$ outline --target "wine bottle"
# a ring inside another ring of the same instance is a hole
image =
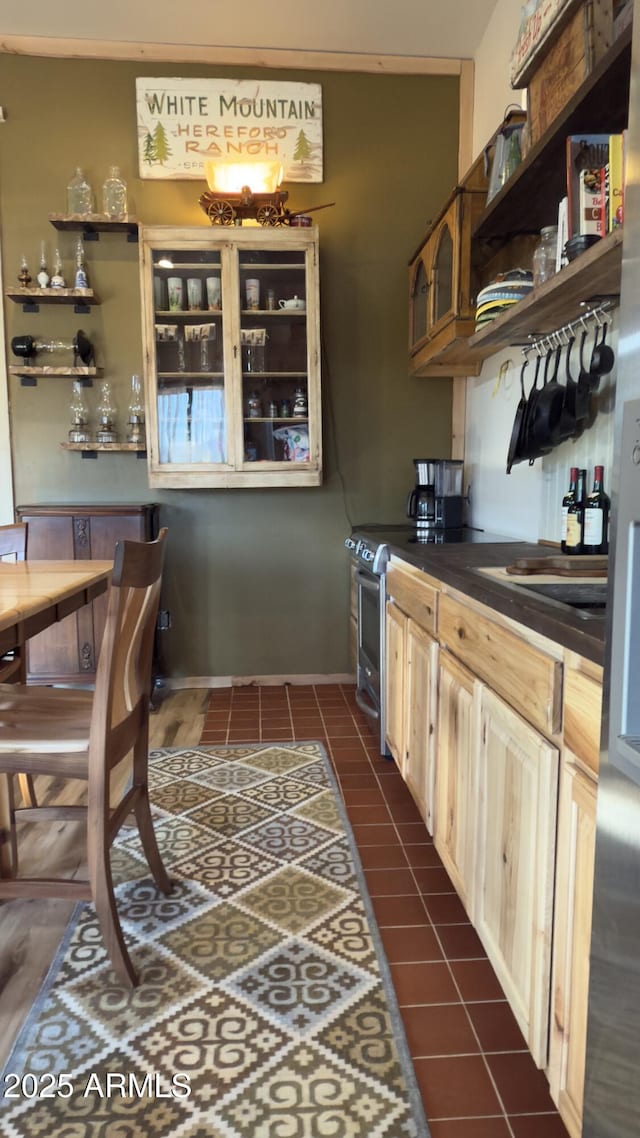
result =
[[[586,469],[578,469],[575,493],[574,499],[568,507],[567,518],[566,553],[576,555],[583,554],[584,526],[584,504],[586,473]]]
[[[561,549],[563,553],[567,553],[567,544],[566,540],[567,534],[567,522],[568,510],[575,497],[578,468],[570,467],[570,478],[568,491],[564,496],[562,500],[562,517],[561,540]]]
[[[608,528],[610,501],[603,488],[603,466],[595,466],[593,490],[586,499],[584,515],[584,554],[604,554],[608,552]]]

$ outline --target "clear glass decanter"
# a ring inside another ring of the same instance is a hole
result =
[[[67,187],[67,210],[70,215],[85,216],[93,214],[93,194],[92,189],[81,168],[77,167],[74,174]]]
[[[127,188],[126,183],[122,177],[118,166],[111,166],[107,177],[103,185],[102,200],[103,213],[112,220],[122,220],[126,218],[127,212]]]

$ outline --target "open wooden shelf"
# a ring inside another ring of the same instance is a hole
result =
[[[631,59],[631,25],[623,31],[554,121],[552,125],[529,151],[512,176],[489,203],[472,231],[472,243],[487,242],[503,244],[516,234],[537,233],[545,226],[557,224],[557,204],[566,193],[566,165],[565,142],[567,135],[585,132],[610,134],[627,128]]]
[[[137,241],[139,224],[136,218],[130,215],[121,220],[112,220],[103,214],[75,215],[68,215],[53,213],[47,218],[55,229],[65,231],[81,231],[87,240],[97,240],[101,232],[127,233],[127,240]]]
[[[72,288],[29,288],[19,287],[5,290],[5,295],[14,302],[24,304],[70,304],[86,306],[100,304],[99,299],[92,289]]]
[[[98,376],[102,370],[101,368],[84,366],[74,367],[60,367],[9,365],[9,373],[13,375],[22,376],[33,378],[44,377],[70,377],[76,379]]]
[[[119,452],[146,453],[146,444],[124,443],[99,443],[95,442],[81,443],[62,442],[60,445],[62,449],[70,451],[89,452]]]
[[[583,305],[594,306],[599,298],[619,296],[622,255],[623,229],[618,229],[607,235],[545,283],[531,291],[529,295],[473,335],[468,342],[468,349],[477,360],[483,360],[504,347],[526,344],[537,334],[554,331],[564,324],[579,317]]]

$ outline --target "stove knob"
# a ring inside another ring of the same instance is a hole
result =
[[[344,541],[345,547],[349,550],[354,550],[356,547],[356,543],[353,539],[349,537]]]
[[[375,556],[372,550],[365,548],[361,551],[361,557],[364,562],[372,562]]]

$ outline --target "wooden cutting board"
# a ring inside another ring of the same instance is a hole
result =
[[[506,574],[513,575],[550,574],[563,577],[602,577],[607,575],[608,569],[608,555],[591,555],[569,556],[562,555],[537,558],[522,558],[517,560],[512,564],[506,567]]]

